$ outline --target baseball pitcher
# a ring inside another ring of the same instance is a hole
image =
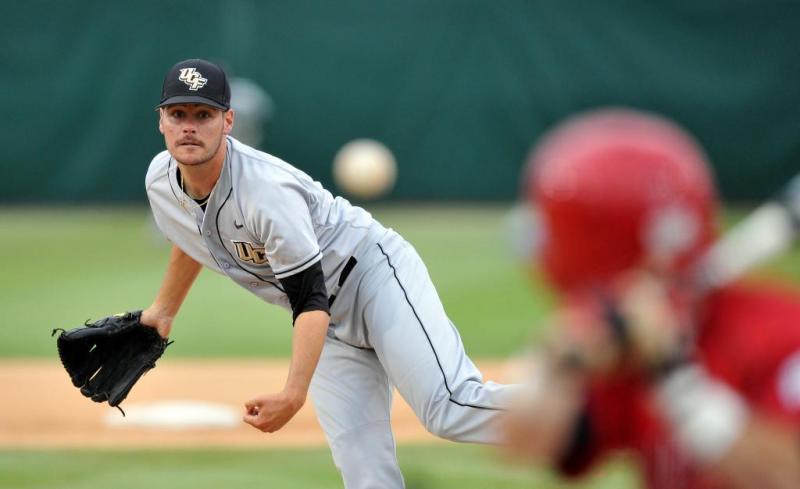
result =
[[[466,355],[458,332],[445,313],[425,266],[413,247],[394,231],[381,225],[367,212],[332,194],[300,170],[277,158],[254,149],[228,136],[234,124],[228,81],[222,69],[206,60],[192,59],[178,63],[167,72],[158,109],[160,129],[167,149],[154,157],[146,175],[146,188],[155,221],[173,246],[163,283],[152,305],[142,312],[141,321],[167,337],[180,306],[203,265],[224,275],[263,300],[291,311],[294,328],[290,372],[282,392],[257,394],[245,403],[244,421],[263,432],[274,432],[286,424],[303,405],[309,393],[347,488],[403,488],[389,421],[392,391],[394,385],[430,432],[446,439],[482,443],[498,442],[493,423],[510,400],[513,387],[483,382],[480,372]]]

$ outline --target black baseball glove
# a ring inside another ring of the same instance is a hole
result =
[[[60,330],[57,345],[60,358],[74,385],[79,388],[82,394],[96,402],[107,402],[111,406],[122,410],[119,406],[142,375],[154,367],[156,362],[171,342],[161,337],[155,328],[140,324],[141,310],[107,317],[91,323],[86,322],[85,326],[69,330],[57,329],[53,331],[53,335]]]

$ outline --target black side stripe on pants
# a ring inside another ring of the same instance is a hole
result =
[[[409,299],[407,291],[400,281],[395,267],[392,263],[388,255],[383,248],[380,243],[376,243],[383,255],[385,256],[387,263],[392,270],[394,276],[404,295],[406,301],[410,307],[427,340],[436,360],[439,369],[446,389],[449,395],[448,400],[456,405],[478,409],[498,411],[504,411],[501,408],[469,404],[460,402],[453,398],[453,392],[449,385],[446,375],[444,371],[438,354],[436,351],[428,333],[415,308]]]

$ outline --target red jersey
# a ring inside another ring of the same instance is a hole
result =
[[[742,285],[723,289],[709,296],[704,304],[698,327],[698,358],[712,376],[724,382],[738,392],[755,412],[794,424],[800,432],[800,296],[795,292]],[[702,474],[671,438],[665,421],[653,401],[652,390],[645,379],[637,374],[622,373],[614,377],[594,382],[589,389],[584,421],[584,435],[562,462],[560,470],[569,475],[582,474],[608,454],[622,449],[634,456],[649,489],[721,489],[726,486]]]

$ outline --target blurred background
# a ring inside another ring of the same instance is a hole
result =
[[[142,175],[151,157],[163,148],[152,108],[157,104],[164,72],[178,60],[200,56],[223,64],[231,76],[249,79],[267,92],[274,102],[262,146],[316,176],[324,185],[331,184],[330,161],[337,148],[358,136],[378,139],[394,151],[402,166],[392,200],[509,200],[515,198],[519,168],[532,142],[547,126],[576,111],[600,105],[626,105],[659,112],[685,126],[699,138],[715,164],[725,196],[734,199],[758,199],[791,175],[800,151],[800,91],[797,86],[800,9],[796,1],[624,1],[428,1],[384,2],[310,0],[305,2],[240,0],[144,2],[26,2],[5,12],[2,94],[5,120],[2,162],[4,170],[0,199],[5,202],[143,202]]]
[[[378,200],[353,199],[417,245],[471,356],[500,362],[536,333],[536,324],[551,305],[550,295],[509,252],[506,218],[520,191],[520,173],[530,149],[545,130],[574,113],[602,106],[625,106],[659,113],[688,129],[708,152],[732,223],[748,207],[778,189],[800,167],[800,3],[793,1],[502,1],[258,1],[254,0],[101,2],[3,2],[0,92],[2,99],[0,178],[1,370],[7,383],[46,392],[27,368],[59,367],[50,328],[79,326],[86,318],[147,306],[160,282],[169,249],[150,224],[143,179],[151,158],[164,147],[153,108],[158,102],[164,73],[179,59],[202,57],[223,65],[233,80],[239,136],[302,169],[338,194],[331,164],[340,148],[352,139],[367,138],[382,142],[394,155],[398,170],[394,187]],[[265,444],[245,451],[217,447],[158,451],[122,448],[113,452],[59,443],[39,447],[14,417],[0,417],[0,488],[113,487],[236,487],[258,483],[286,487],[341,487],[341,483],[325,447],[283,449]],[[285,358],[289,353],[289,315],[241,292],[223,278],[204,272],[181,313],[167,364],[187,359]],[[563,487],[547,473],[504,466],[483,448],[427,443],[400,446],[400,456],[410,487]],[[636,487],[636,477],[622,461],[579,487]],[[800,258],[793,254],[769,265],[765,272],[798,281]],[[71,467],[88,458],[105,467],[89,477]],[[59,403],[19,407],[39,419]],[[89,406],[99,418],[106,411]],[[54,373],[66,385],[66,374]]]

